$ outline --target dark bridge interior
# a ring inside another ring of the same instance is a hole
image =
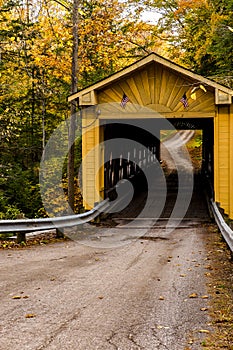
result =
[[[181,137],[192,135],[195,137],[195,130],[201,131],[202,138],[201,149],[201,165],[199,169],[193,169],[194,181],[192,199],[186,214],[187,217],[204,217],[208,216],[205,198],[203,194],[203,188],[207,178],[211,184],[213,181],[213,118],[197,119],[158,119],[143,119],[125,120],[119,124],[119,120],[103,121],[102,126],[104,129],[104,141],[113,141],[113,146],[105,147],[105,167],[104,172],[105,196],[113,200],[116,198],[116,187],[122,180],[127,179],[133,185],[134,191],[133,199],[127,207],[117,215],[128,217],[136,217],[144,207],[147,200],[149,191],[153,191],[153,187],[158,185],[159,178],[162,173],[166,180],[166,202],[160,217],[170,217],[175,204],[181,183],[176,169],[169,170],[167,159],[163,159],[163,148],[166,143],[161,142],[161,132],[165,130],[176,131],[180,132]],[[153,179],[154,185],[148,179],[148,170],[156,166],[159,167],[157,174]],[[178,141],[174,141],[174,146],[171,144],[173,150]],[[182,168],[182,174],[187,170]],[[173,137],[168,135],[166,140]]]

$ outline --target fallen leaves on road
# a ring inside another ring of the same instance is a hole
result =
[[[197,293],[193,293],[189,295],[189,298],[198,298],[198,294]]]
[[[210,333],[210,331],[205,329],[201,329],[197,332],[202,333],[207,333],[205,334]]]
[[[167,326],[158,325],[157,328],[158,329],[169,329],[171,327]]]
[[[29,313],[25,315],[25,318],[32,318],[36,317],[36,314],[30,313]]]
[[[200,297],[203,299],[208,299],[210,297],[208,295],[204,295]]]

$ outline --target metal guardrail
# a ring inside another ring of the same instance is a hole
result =
[[[216,202],[213,201],[213,199],[210,199],[211,209],[212,209],[215,220],[221,233],[229,247],[231,251],[232,253],[233,251],[233,231],[226,223],[220,212]]]
[[[42,230],[48,230],[56,228],[61,228],[70,227],[83,224],[88,222],[92,220],[98,216],[105,209],[109,206],[109,200],[107,199],[98,204],[91,210],[87,212],[81,214],[73,215],[58,217],[47,218],[29,219],[5,220],[0,220],[0,233],[17,232],[28,232]]]

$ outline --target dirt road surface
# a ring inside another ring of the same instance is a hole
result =
[[[71,241],[26,249],[0,251],[1,294],[0,315],[1,350],[98,350],[135,350],[139,349],[154,350],[200,350],[202,342],[210,328],[208,314],[208,298],[206,286],[207,257],[204,236],[208,234],[200,220],[185,220],[180,226],[165,235],[163,227],[158,224],[154,228],[150,227],[144,236],[135,235],[135,240],[117,248],[94,248]],[[176,162],[181,164],[188,171],[192,171],[177,150],[182,146],[175,137],[171,148],[176,150]],[[122,228],[123,241],[128,237]],[[168,158],[164,155],[165,160],[170,164]]]
[[[202,235],[207,234],[202,227],[191,224],[176,229],[165,238],[158,228],[147,237],[140,238],[128,245],[114,249],[98,249],[84,246],[72,241],[27,249],[17,250],[4,250],[0,252],[1,288],[0,320],[1,350],[14,350],[71,349],[84,350],[110,349],[132,350],[137,349],[156,350],[165,350],[200,349],[202,340],[205,336],[205,331],[210,330],[209,319],[206,311],[200,311],[208,306],[208,299],[202,297],[206,295],[206,253]]]

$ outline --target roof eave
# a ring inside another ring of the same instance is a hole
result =
[[[116,73],[100,81],[69,96],[68,99],[69,102],[82,96],[90,92],[91,91],[101,89],[112,83],[114,81],[116,81],[129,74],[135,70],[141,68],[151,62],[156,62],[165,66],[166,67],[176,71],[181,74],[185,75],[190,78],[199,82],[207,85],[233,96],[233,90],[227,87],[193,72],[156,54],[152,52],[151,54]]]

